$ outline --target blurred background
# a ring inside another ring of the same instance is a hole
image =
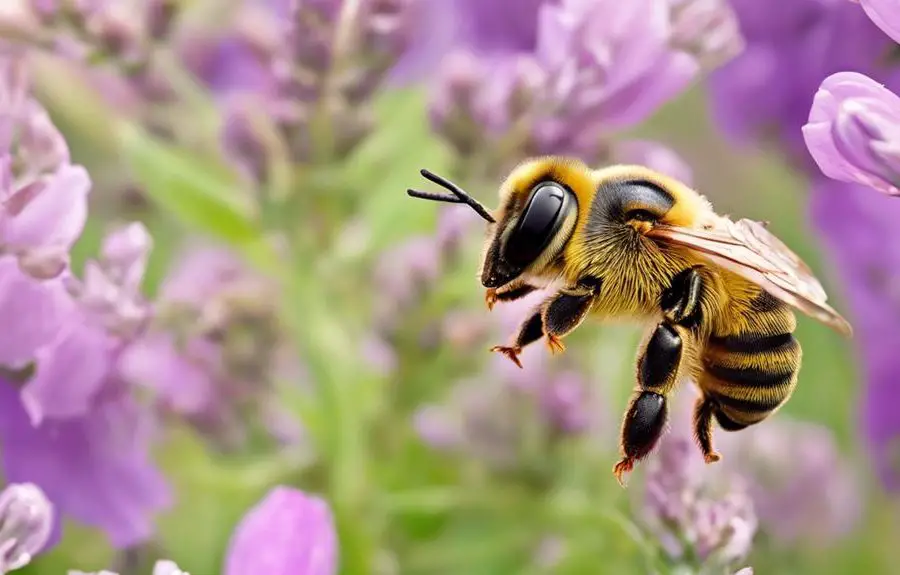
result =
[[[900,562],[900,512],[894,491],[900,484],[900,310],[900,233],[890,221],[900,202],[865,187],[827,179],[808,155],[801,133],[819,85],[832,72],[858,70],[891,87],[897,45],[847,0],[629,0],[297,0],[6,0],[1,8],[3,120],[21,132],[1,152],[16,180],[35,173],[52,205],[69,207],[75,185],[88,208],[84,228],[73,234],[65,287],[79,313],[75,335],[46,337],[32,347],[6,376],[13,390],[0,433],[5,478],[37,483],[55,507],[62,531],[21,573],[64,573],[69,569],[150,574],[154,560],[169,558],[194,575],[258,573],[346,574],[735,573],[750,566],[756,574],[896,573]],[[621,488],[612,476],[640,335],[632,326],[587,323],[566,339],[567,353],[552,357],[542,343],[524,352],[522,371],[487,349],[507,342],[543,293],[487,311],[477,273],[484,232],[468,208],[410,200],[406,188],[428,189],[417,172],[423,167],[455,180],[491,208],[504,175],[521,160],[539,154],[575,155],[598,167],[614,163],[642,163],[686,181],[708,197],[721,214],[761,220],[809,263],[858,333],[849,341],[803,315],[796,334],[805,351],[798,389],[777,415],[740,433],[714,432],[723,462],[705,467],[691,437],[689,410],[696,392],[690,381],[679,386],[668,435]],[[249,510],[280,484],[326,501],[329,519],[318,524],[301,515],[272,521],[237,568],[235,534]],[[48,316],[43,300],[15,298],[7,285],[3,313]],[[284,551],[320,543],[330,560],[316,567]],[[91,186],[72,184],[71,166],[84,166]]]

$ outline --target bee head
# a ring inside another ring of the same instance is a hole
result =
[[[581,174],[586,176],[590,171],[577,161],[554,158],[540,158],[524,162],[510,174],[500,190],[501,202],[498,221],[489,227],[481,271],[481,282],[485,288],[498,288],[525,274],[536,277],[541,276],[556,262],[575,227],[578,211],[576,196],[572,189],[572,177]]]

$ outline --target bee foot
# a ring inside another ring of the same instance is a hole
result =
[[[521,347],[515,346],[493,346],[490,351],[495,352],[501,353],[507,357],[521,369],[523,367],[519,359],[518,355],[522,351]]]
[[[634,467],[634,460],[629,457],[624,457],[613,467],[613,472],[617,480],[621,487],[626,487],[626,482],[624,478],[625,474],[630,473]]]
[[[721,460],[721,456],[718,452],[712,451],[704,454],[705,463],[710,464],[715,463]]]
[[[550,350],[551,354],[562,354],[566,348],[564,344],[561,339],[553,335],[547,335],[547,345]]]
[[[498,295],[497,297],[496,289],[492,288],[488,288],[485,293],[485,302],[489,311],[491,311],[498,300]]]

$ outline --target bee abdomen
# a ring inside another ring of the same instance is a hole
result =
[[[716,417],[724,430],[736,430],[762,421],[787,401],[792,394],[796,384],[802,352],[799,343],[791,333],[764,334],[760,333],[740,333],[719,337],[713,336],[708,340],[703,359],[704,370],[700,378],[700,385],[708,396],[714,400],[718,406]]]

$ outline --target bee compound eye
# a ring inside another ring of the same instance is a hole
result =
[[[515,228],[508,239],[504,252],[505,258],[510,264],[523,267],[534,261],[552,240],[566,214],[565,209],[568,191],[556,182],[545,182],[536,186]]]

